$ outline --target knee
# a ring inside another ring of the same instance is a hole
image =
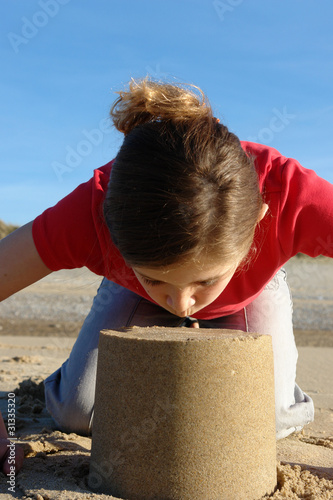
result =
[[[62,431],[67,433],[72,432],[86,436],[91,435],[93,412],[93,399],[87,398],[86,394],[82,395],[79,391],[71,395],[62,393],[60,384],[56,377],[50,376],[45,382],[45,396],[46,408],[55,422],[57,428]]]
[[[292,433],[300,431],[306,425],[314,420],[314,407],[313,400],[296,385],[295,386],[295,398],[291,405],[276,404],[276,438],[279,439],[286,437]]]

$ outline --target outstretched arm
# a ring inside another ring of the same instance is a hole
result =
[[[44,277],[52,272],[42,261],[36,249],[32,235],[32,221],[21,227],[0,241],[0,302],[20,290]]]
[[[34,243],[32,235],[32,221],[24,226],[21,227],[0,241],[0,302],[11,295],[51,273],[51,269],[47,268],[39,256]],[[7,431],[0,412],[0,468],[5,474],[9,474],[12,459],[9,446],[10,442],[7,438]],[[23,461],[23,449],[16,445],[15,458],[15,468],[16,472],[21,468]]]

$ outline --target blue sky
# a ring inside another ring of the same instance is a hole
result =
[[[193,83],[201,87],[208,96],[217,116],[242,139],[250,139],[275,147],[285,155],[297,158],[304,166],[316,170],[319,175],[333,183],[333,155],[331,146],[333,127],[333,33],[332,29],[333,5],[332,0],[208,0],[37,0],[7,0],[0,3],[1,105],[0,218],[8,222],[24,224],[55,203],[81,183],[89,179],[94,169],[106,163],[115,156],[122,137],[109,126],[108,113],[117,91],[123,88],[130,79],[147,75],[168,81]]]

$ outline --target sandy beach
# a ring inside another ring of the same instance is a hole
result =
[[[23,469],[17,476],[15,482],[15,493],[8,491],[7,477],[0,473],[0,498],[32,498],[40,500],[71,499],[109,499],[114,497],[89,492],[87,485],[91,439],[73,434],[65,434],[56,429],[45,408],[42,381],[67,358],[101,279],[84,269],[54,273],[0,304],[0,344],[1,348],[0,387],[0,408],[5,418],[7,414],[9,394],[15,393],[16,423],[16,439],[24,448],[26,457]],[[277,499],[333,499],[333,262],[322,258],[314,260],[296,257],[286,266],[294,302],[294,325],[299,354],[297,378],[298,384],[313,398],[316,409],[315,421],[300,432],[278,442],[277,464],[278,472],[278,490],[268,498]]]

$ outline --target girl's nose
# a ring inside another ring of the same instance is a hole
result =
[[[169,306],[178,314],[184,313],[186,316],[186,311],[195,304],[196,300],[195,300],[194,296],[184,290],[177,290],[173,293],[168,295],[166,301],[167,305]]]

